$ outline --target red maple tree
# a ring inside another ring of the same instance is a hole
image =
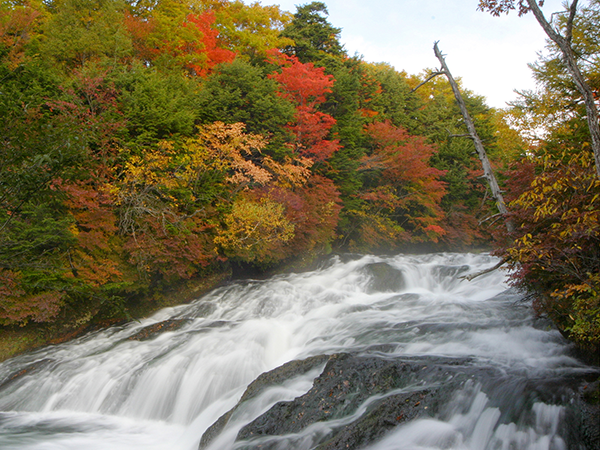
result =
[[[296,57],[284,55],[274,50],[270,56],[270,61],[280,67],[280,71],[273,72],[270,77],[276,80],[280,86],[279,95],[291,101],[296,107],[295,122],[288,124],[288,128],[294,135],[296,139],[293,145],[296,152],[315,161],[324,161],[340,148],[339,140],[333,140],[327,139],[336,121],[331,115],[320,112],[316,108],[326,100],[325,94],[332,92],[331,88],[335,82],[332,75],[325,74],[323,67],[316,67],[311,63],[301,63]]]

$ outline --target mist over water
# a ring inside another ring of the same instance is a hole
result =
[[[560,450],[569,448],[571,387],[594,370],[570,356],[570,345],[546,322],[536,318],[519,294],[507,288],[506,273],[498,270],[466,282],[461,277],[494,266],[498,260],[486,255],[458,254],[434,254],[417,256],[374,257],[334,257],[317,271],[233,283],[218,289],[188,305],[166,309],[145,320],[92,333],[74,341],[25,354],[0,364],[0,449],[79,450],[196,449],[204,431],[237,403],[248,385],[261,374],[287,362],[318,355],[344,352],[398,358],[467,358],[474,371],[490,373],[485,382],[464,382],[439,413],[398,426],[368,449],[535,449]],[[280,401],[288,401],[307,393],[323,366],[269,388],[237,411],[210,449],[242,448],[234,439],[241,428]],[[327,434],[357,417],[347,417],[311,425],[297,435],[279,437],[280,448],[311,449]],[[140,339],[140,332],[165,320],[178,326]],[[258,448],[260,441],[243,443],[244,448]],[[353,416],[360,416],[369,407],[368,400]]]

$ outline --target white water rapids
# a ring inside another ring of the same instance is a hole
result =
[[[569,345],[549,324],[534,318],[529,307],[506,285],[506,272],[495,271],[466,282],[459,277],[494,266],[497,260],[486,255],[460,254],[439,254],[416,256],[334,258],[321,269],[305,273],[276,276],[268,280],[236,282],[216,290],[190,304],[162,310],[151,318],[96,332],[67,343],[24,354],[0,364],[0,450],[193,450],[208,427],[235,405],[248,385],[259,375],[289,361],[338,352],[366,352],[385,345],[387,357],[470,357],[479,366],[507,375],[501,388],[485,390],[474,381],[455,393],[443,414],[401,424],[368,449],[447,449],[566,450],[569,430],[566,420],[569,398],[550,402],[553,393],[530,395],[521,402],[507,391],[536,384],[561,386],[591,369],[569,355]],[[280,401],[291,400],[307,392],[323,367],[266,390],[240,413],[210,447],[214,450],[235,448],[236,431]],[[373,280],[373,272],[365,268],[382,262],[401,272],[403,283],[382,284]],[[167,320],[183,320],[181,327],[142,339],[131,339],[147,326]],[[314,426],[287,448],[311,448],[310,434],[326,432]]]

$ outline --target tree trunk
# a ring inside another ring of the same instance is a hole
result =
[[[514,232],[514,226],[510,220],[506,217],[508,212],[500,189],[492,169],[488,158],[480,138],[477,133],[472,120],[469,114],[457,84],[450,72],[447,66],[443,56],[438,47],[437,42],[435,42],[434,47],[435,54],[441,64],[442,71],[446,76],[451,86],[460,109],[470,135],[475,145],[476,151],[480,160],[493,197],[495,199],[498,210],[504,217],[506,227],[509,232]]]
[[[573,21],[575,17],[578,0],[574,0],[569,7],[570,12],[566,27],[566,36],[562,36],[555,30],[545,18],[538,5],[536,0],[526,0],[530,8],[538,22],[542,27],[549,38],[558,45],[563,55],[565,64],[578,90],[582,96],[585,104],[589,131],[591,136],[592,148],[595,160],[596,172],[599,179],[600,177],[600,121],[598,109],[596,106],[592,90],[585,80],[579,68],[571,46]]]

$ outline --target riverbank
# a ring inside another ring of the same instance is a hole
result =
[[[22,353],[48,345],[53,345],[68,341],[89,332],[133,320],[139,320],[149,316],[161,309],[191,302],[199,297],[233,279],[244,278],[262,278],[272,276],[278,273],[309,270],[314,266],[321,256],[314,254],[306,254],[268,270],[258,270],[249,266],[231,265],[224,265],[210,274],[189,280],[170,286],[159,293],[147,298],[137,299],[128,303],[122,312],[110,318],[99,317],[92,311],[73,311],[54,323],[42,324],[32,322],[25,326],[16,326],[0,327],[0,362]]]
[[[185,281],[178,285],[172,286],[149,299],[138,300],[129,304],[122,314],[110,318],[98,317],[91,313],[65,315],[62,319],[52,323],[45,324],[31,323],[25,326],[0,327],[0,362],[22,353],[45,346],[66,342],[89,332],[122,322],[144,318],[163,308],[189,303],[209,291],[216,288],[231,279],[233,273],[229,267],[223,270],[200,278]]]

